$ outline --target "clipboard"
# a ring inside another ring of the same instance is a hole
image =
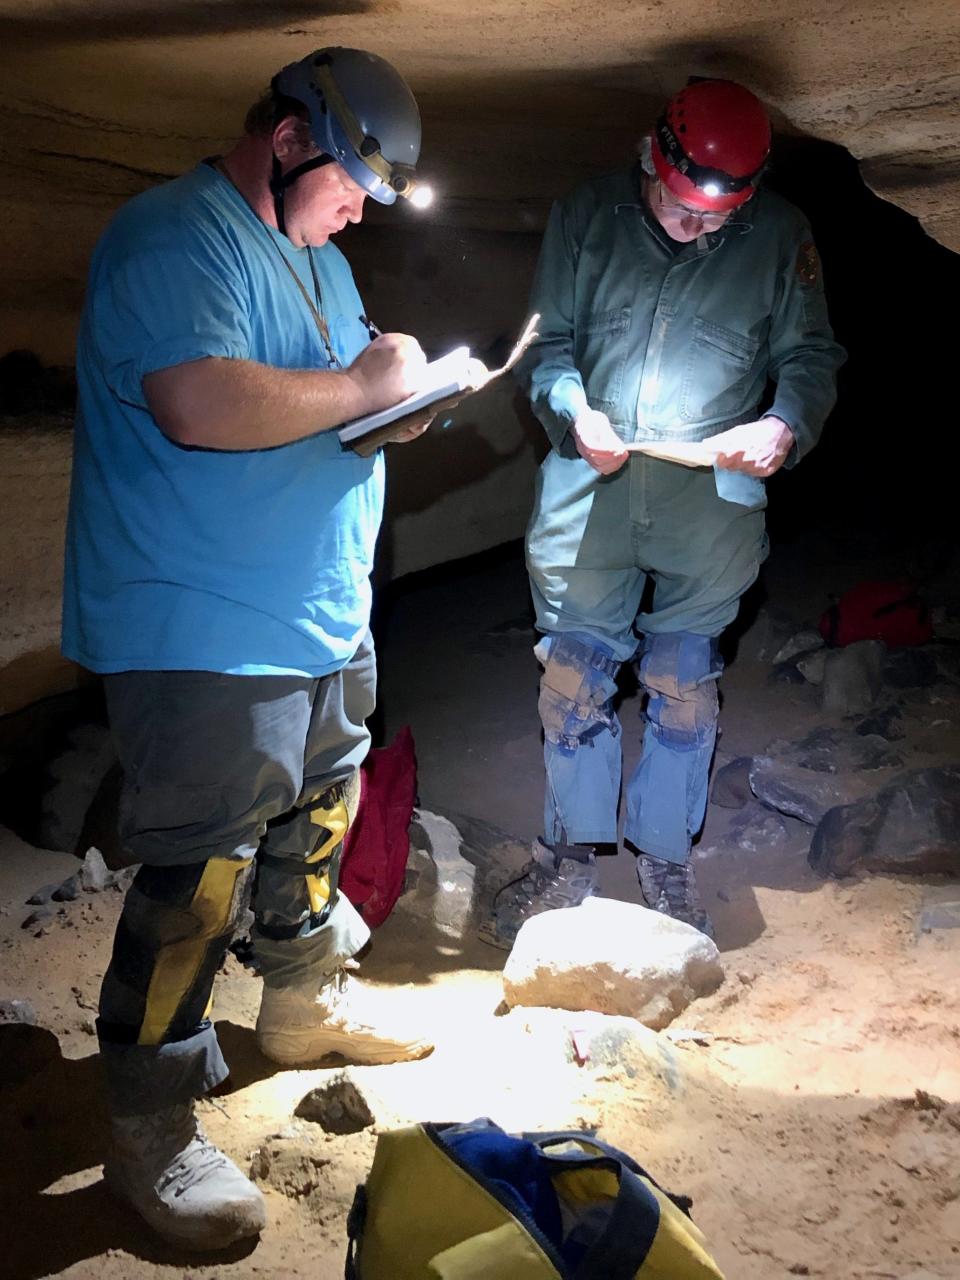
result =
[[[428,409],[435,415],[455,407],[511,370],[539,335],[536,328],[541,316],[536,312],[528,320],[502,367],[489,371],[481,360],[470,356],[468,348],[458,348],[428,365],[430,373],[426,389],[416,392],[391,408],[351,421],[339,429],[338,434],[342,445],[365,457],[369,456],[413,421],[422,417]]]

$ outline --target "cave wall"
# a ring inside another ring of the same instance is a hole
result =
[[[376,50],[396,63],[415,88],[424,116],[423,168],[439,191],[430,213],[374,207],[341,237],[369,311],[382,327],[413,331],[432,355],[463,341],[489,361],[498,360],[522,323],[540,233],[551,201],[581,178],[625,162],[659,103],[691,74],[732,76],[751,86],[769,104],[781,137],[817,137],[847,148],[874,192],[898,204],[947,248],[960,249],[960,6],[953,0],[814,1],[799,7],[781,0],[614,0],[601,6],[582,0],[490,0],[481,9],[458,0],[208,0],[33,0],[0,0],[0,353],[27,347],[49,364],[70,365],[91,247],[112,213],[125,199],[229,146],[245,110],[278,66],[322,44],[352,44]],[[452,425],[410,448],[391,449],[388,514],[380,549],[380,578],[394,577],[520,536],[526,519],[541,435],[512,387],[500,386],[455,412]],[[0,425],[0,471],[5,472],[0,524],[7,548],[0,560],[0,664],[56,648],[61,537],[69,460],[69,423],[30,427],[21,421],[12,433]],[[846,198],[825,169],[807,166],[798,201],[809,195],[843,224]]]

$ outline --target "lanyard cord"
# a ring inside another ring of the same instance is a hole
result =
[[[275,238],[272,230],[254,210],[229,173],[221,158],[217,157],[212,163],[214,168],[226,178],[251,209],[296,285],[312,316],[331,367],[342,368],[342,363],[333,349],[328,325],[323,314],[322,293],[311,246],[307,245],[307,254],[314,286],[315,300],[311,298],[299,275]]]
[[[313,281],[316,301],[311,298],[299,275],[275,238],[271,229],[264,224],[269,238],[284,265],[293,279],[313,318],[331,366],[335,368],[342,368],[342,363],[333,349],[328,325],[322,311],[322,296],[319,280],[311,247],[307,245],[307,253]]]

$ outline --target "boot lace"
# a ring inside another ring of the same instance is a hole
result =
[[[157,1192],[161,1194],[175,1184],[174,1195],[179,1196],[211,1174],[223,1168],[228,1158],[209,1140],[196,1119],[192,1101],[137,1117],[137,1122],[130,1130],[132,1139],[139,1144],[144,1158],[164,1166],[155,1184]],[[178,1151],[174,1158],[170,1158],[171,1147]]]
[[[222,1170],[229,1162],[226,1156],[213,1144],[202,1130],[198,1128],[196,1135],[180,1156],[165,1172],[158,1184],[157,1190],[161,1193],[175,1183],[174,1195],[178,1197],[210,1175]]]

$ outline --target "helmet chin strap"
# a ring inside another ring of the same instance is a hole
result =
[[[269,188],[273,196],[275,216],[278,228],[282,234],[286,234],[284,203],[284,195],[286,190],[303,175],[308,172],[334,162],[334,157],[327,154],[322,154],[305,161],[284,174],[280,161],[274,151],[272,158],[272,170],[269,184]]]

